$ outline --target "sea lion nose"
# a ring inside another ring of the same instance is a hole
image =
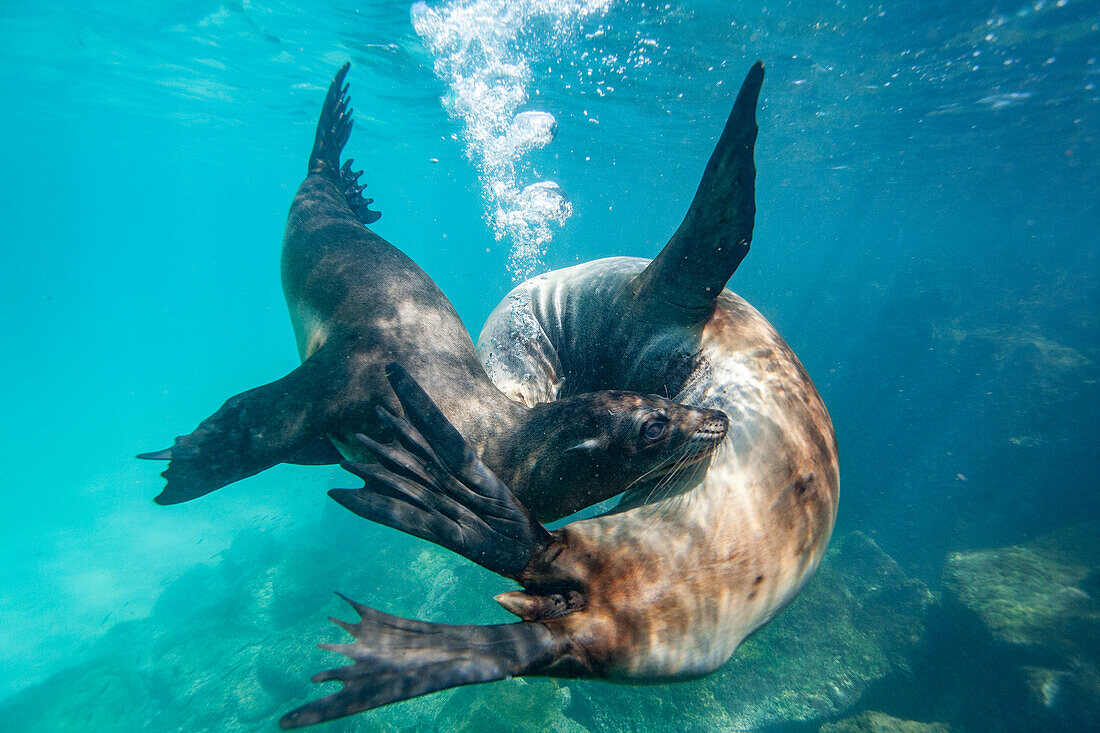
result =
[[[709,436],[713,436],[714,441],[718,442],[725,438],[729,428],[730,422],[728,417],[724,412],[715,410],[712,415],[707,418],[700,429],[700,433]]]

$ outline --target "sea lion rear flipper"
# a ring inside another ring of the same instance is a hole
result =
[[[159,504],[176,504],[194,499],[280,463],[312,458],[339,460],[339,455],[318,454],[318,441],[325,433],[323,416],[334,385],[332,366],[327,363],[337,349],[325,346],[283,378],[234,396],[188,435],[178,437],[170,449],[137,456],[149,460],[169,460],[168,468],[161,474],[167,481],[165,488],[154,500]]]
[[[330,85],[317,126],[314,145],[309,162],[309,173],[325,176],[340,188],[352,213],[366,226],[381,218],[381,213],[367,208],[374,200],[361,196],[365,186],[357,182],[363,171],[352,171],[353,159],[349,159],[341,166],[340,155],[353,127],[352,110],[349,106],[348,86],[343,83],[351,64],[346,62],[338,71]]]
[[[544,625],[527,622],[491,626],[449,625],[424,622],[392,616],[346,599],[362,618],[354,623],[330,619],[355,637],[354,642],[343,644],[322,644],[321,648],[343,654],[354,660],[354,664],[320,673],[311,678],[315,682],[338,680],[344,689],[291,711],[279,721],[282,728],[296,728],[338,718],[450,687],[501,680],[516,675],[536,673],[549,667],[561,658],[563,645]]]
[[[638,302],[644,305],[653,302],[671,303],[687,311],[693,320],[705,320],[710,317],[716,299],[748,251],[753,233],[755,213],[755,169],[753,153],[757,132],[755,113],[764,73],[762,63],[758,61],[747,74],[721,136],[707,165],[694,198],[682,223],[661,252],[635,280]]]
[[[362,435],[356,437],[380,460],[378,464],[344,463],[345,468],[365,480],[364,488],[331,490],[330,496],[356,514],[438,544],[506,577],[514,577],[526,568],[532,557],[550,544],[551,537],[503,483],[485,465],[419,385],[400,366],[393,364],[386,368],[389,380],[404,409],[406,419],[398,418],[379,407],[379,417],[396,438],[393,443],[384,446]]]

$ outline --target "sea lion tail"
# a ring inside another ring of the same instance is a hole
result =
[[[344,194],[347,204],[357,218],[365,225],[373,223],[381,217],[381,213],[367,208],[374,200],[361,196],[365,186],[358,183],[362,171],[352,171],[353,159],[348,159],[341,166],[340,155],[354,125],[347,86],[344,81],[351,64],[346,62],[338,71],[329,87],[316,130],[315,141],[309,162],[309,174],[323,175],[339,187]]]
[[[438,544],[506,577],[517,577],[535,555],[551,545],[552,536],[483,462],[414,379],[396,363],[387,366],[387,376],[407,417],[399,419],[380,407],[377,414],[394,436],[394,442],[384,446],[362,435],[356,437],[379,459],[377,464],[343,463],[345,468],[365,480],[364,488],[331,490],[330,496],[356,514]]]
[[[354,636],[354,641],[344,644],[321,644],[320,648],[340,653],[354,660],[353,664],[319,673],[312,678],[312,682],[341,681],[343,689],[298,708],[282,717],[281,728],[295,728],[330,720],[455,686],[495,681],[518,675],[537,673],[548,668],[562,658],[564,645],[542,624],[526,622],[488,626],[435,624],[393,616],[346,599],[362,618],[354,623],[330,619]]]

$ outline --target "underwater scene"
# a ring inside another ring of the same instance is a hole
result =
[[[6,731],[267,731],[306,725],[317,731],[798,731],[1088,731],[1100,726],[1100,9],[1094,0],[764,3],[735,0],[82,0],[60,3],[0,3],[2,309],[9,343],[0,370],[0,479],[0,728]]]

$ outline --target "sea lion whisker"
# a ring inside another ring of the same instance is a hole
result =
[[[684,466],[688,464],[693,457],[695,452],[690,443],[684,446],[683,451],[672,467],[661,480],[657,482],[657,487],[662,487],[673,481],[682,470]]]
[[[683,473],[689,470],[692,470],[700,464],[701,460],[705,454],[705,450],[696,449],[689,452],[674,471],[668,478],[665,483],[671,485],[674,481],[678,483]]]
[[[636,485],[655,472],[660,470],[669,464],[666,462],[652,467],[630,482],[623,491],[623,493],[627,493]]]
[[[690,444],[685,444],[676,456],[663,464],[658,468],[663,471],[651,489],[645,501],[648,502],[655,491],[668,482],[669,478],[675,475],[682,461],[686,459]]]
[[[682,451],[672,463],[671,469],[655,483],[642,503],[647,504],[651,502],[653,498],[661,489],[670,484],[682,468],[686,461],[690,459],[692,451],[692,442],[690,441],[682,447]]]
[[[671,497],[677,487],[685,487],[693,485],[699,481],[708,468],[718,444],[708,440],[700,439],[697,434],[685,447],[671,470],[657,482],[643,501],[639,505],[656,503],[662,499]],[[659,516],[673,510],[672,504],[663,502],[659,511]],[[661,497],[657,493],[669,489],[668,495]],[[685,473],[691,471],[690,475]]]

